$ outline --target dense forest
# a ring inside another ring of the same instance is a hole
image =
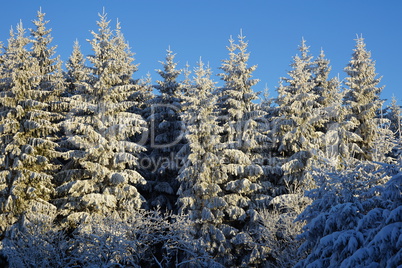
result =
[[[402,236],[401,109],[395,98],[387,108],[380,96],[382,89],[375,65],[362,37],[358,37],[349,62],[345,62],[346,78],[342,81],[330,74],[331,66],[323,51],[317,57],[311,56],[306,40],[302,41],[285,77],[281,78],[273,99],[268,92],[256,93],[254,87],[259,81],[252,76],[257,66],[249,66],[248,40],[241,34],[235,39],[231,38],[217,76],[213,75],[210,67],[200,59],[196,66],[178,70],[174,52],[168,49],[157,73],[159,79],[154,82],[150,77],[135,79],[138,65],[118,23],[112,27],[105,13],[100,15],[90,41],[92,55],[83,55],[77,40],[74,44],[70,58],[63,63],[58,55],[43,12],[39,10],[32,29],[25,29],[22,23],[11,29],[7,43],[1,45],[0,64],[0,266],[15,267],[396,267],[402,264]]]

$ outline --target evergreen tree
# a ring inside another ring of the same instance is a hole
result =
[[[141,207],[143,200],[135,186],[146,181],[137,171],[138,155],[144,148],[129,139],[147,130],[145,124],[140,115],[128,111],[136,104],[128,99],[138,87],[130,78],[137,66],[128,64],[130,53],[127,46],[121,45],[122,37],[118,26],[117,33],[111,30],[105,14],[101,14],[98,23],[99,28],[98,32],[92,32],[94,37],[90,42],[95,53],[89,57],[92,64],[89,82],[83,89],[83,93],[72,97],[70,103],[72,109],[68,117],[62,124],[67,136],[61,145],[69,150],[65,154],[69,162],[57,176],[58,185],[57,190],[58,198],[55,202],[60,209],[61,216],[66,217],[68,223],[75,224],[92,216],[117,213],[122,218],[129,217]],[[127,58],[120,56],[127,54]]]
[[[343,109],[342,106],[342,102],[343,94],[340,90],[341,82],[336,78],[329,78],[330,73],[331,69],[330,62],[325,56],[324,52],[321,48],[320,56],[313,62],[312,69],[313,80],[315,84],[313,91],[318,97],[317,101],[320,105],[323,111],[323,115],[325,118],[324,126],[320,129],[325,132],[332,123],[339,121],[338,118],[342,116]],[[317,126],[320,128],[320,125]]]
[[[301,54],[294,57],[291,65],[292,70],[288,72],[289,78],[282,78],[280,85],[277,90],[278,94],[276,102],[278,106],[276,116],[273,120],[273,134],[274,152],[277,152],[276,158],[278,163],[283,171],[283,176],[279,184],[285,187],[285,192],[292,192],[296,193],[311,187],[313,183],[308,171],[311,169],[311,159],[313,155],[319,155],[320,145],[320,140],[323,133],[317,129],[324,127],[325,120],[321,106],[318,101],[319,95],[315,92],[316,84],[313,78],[312,67],[312,56],[309,55],[309,51],[303,39],[299,50]]]
[[[180,118],[180,114],[182,110],[182,96],[181,92],[182,88],[177,79],[182,71],[176,69],[177,63],[173,61],[176,55],[168,48],[165,61],[160,63],[163,65],[163,70],[157,70],[158,74],[163,78],[153,87],[161,93],[151,100],[146,113],[146,116],[150,130],[150,139],[148,145],[149,152],[148,157],[147,173],[148,183],[145,192],[148,196],[149,203],[151,207],[159,207],[172,211],[177,200],[177,192],[179,185],[177,178],[178,173],[182,165],[182,160],[178,153],[185,143],[184,138],[184,125]]]
[[[66,64],[67,71],[65,75],[67,84],[67,96],[82,94],[86,87],[89,79],[89,68],[85,64],[85,58],[80,49],[80,45],[77,39],[74,43],[73,50]]]
[[[228,205],[225,200],[221,196],[223,192],[221,188],[221,184],[227,176],[222,170],[220,157],[221,153],[220,138],[221,127],[218,126],[217,118],[214,111],[216,99],[216,96],[212,95],[215,84],[210,78],[211,73],[210,69],[205,67],[201,60],[198,66],[195,70],[194,84],[188,87],[185,99],[185,111],[182,117],[187,126],[186,138],[188,141],[189,153],[185,159],[185,163],[180,172],[178,178],[181,184],[178,193],[179,213],[184,213],[189,215],[189,217],[195,224],[196,233],[194,239],[201,241],[200,246],[205,248],[219,259],[224,257],[229,241],[225,237],[222,231],[224,226],[224,210]]]
[[[300,238],[305,240],[299,251],[307,254],[306,258],[298,263],[295,267],[395,267],[402,263],[399,237],[401,233],[401,200],[400,187],[401,177],[400,173],[390,178],[396,170],[394,166],[370,162],[361,162],[352,169],[338,171],[331,173],[321,173],[317,177],[319,187],[310,193],[314,200],[312,204],[299,216],[299,220],[306,220],[307,223]]]
[[[56,58],[52,58],[55,53],[56,46],[50,46],[53,39],[51,35],[51,29],[47,29],[46,25],[49,21],[44,21],[45,14],[40,9],[37,13],[37,20],[34,20],[35,29],[30,29],[31,35],[33,37],[32,44],[32,56],[37,59],[39,67],[39,88],[46,90],[57,90],[61,93],[64,89],[64,78],[62,74],[61,66],[61,62],[58,55]]]
[[[360,150],[357,144],[362,138],[352,132],[355,127],[354,121],[346,121],[347,110],[343,105],[343,99],[346,93],[340,91],[341,82],[336,78],[329,78],[329,74],[331,69],[329,60],[325,58],[326,57],[322,49],[319,56],[315,61],[312,69],[315,86],[313,90],[318,96],[317,102],[319,103],[322,111],[323,125],[317,125],[316,130],[324,133],[321,141],[320,147],[323,154],[320,158],[320,161],[313,163],[318,167],[326,169],[340,169],[351,165],[354,161],[350,156]]]
[[[380,82],[381,78],[376,78],[375,67],[375,63],[371,58],[371,53],[366,50],[366,45],[362,37],[356,39],[356,45],[351,59],[349,63],[345,68],[347,75],[345,85],[349,88],[344,100],[345,104],[350,111],[346,119],[356,124],[354,132],[362,138],[357,143],[361,151],[355,154],[355,158],[363,160],[383,160],[384,156],[391,149],[386,145],[384,149],[377,146],[380,141],[387,141],[386,135],[390,134],[386,131],[381,131],[380,126],[385,123],[377,118],[383,102],[379,97],[383,87],[377,87]]]
[[[391,152],[390,155],[392,158],[396,160],[400,163],[402,163],[402,149],[401,128],[402,116],[401,108],[397,103],[395,96],[393,96],[392,99],[391,103],[386,109],[385,116],[389,121],[389,129],[393,134],[394,139],[393,143],[393,147]]]
[[[390,129],[394,134],[395,138],[399,141],[401,141],[401,127],[402,119],[401,117],[402,113],[401,108],[397,103],[397,99],[393,95],[391,102],[391,104],[387,107],[388,109],[386,116],[390,121]]]
[[[51,87],[40,87],[41,79],[41,71],[39,61],[26,47],[32,42],[25,35],[25,30],[20,22],[15,31],[11,30],[7,46],[5,50],[3,67],[4,77],[1,84],[0,107],[0,137],[1,141],[0,154],[0,211],[1,231],[3,232],[18,220],[23,225],[26,221],[34,221],[38,217],[44,216],[54,217],[56,208],[49,203],[54,193],[54,186],[52,182],[52,175],[58,168],[52,160],[61,155],[56,151],[57,144],[53,140],[58,128],[54,122],[60,120],[60,115],[49,111],[49,102],[54,99],[57,94]]]
[[[266,138],[259,130],[259,120],[266,114],[252,101],[258,98],[252,88],[259,80],[251,78],[256,66],[248,66],[249,53],[247,51],[248,44],[241,33],[237,44],[231,37],[229,48],[229,59],[224,60],[220,69],[224,72],[219,75],[224,82],[224,86],[216,91],[218,98],[217,103],[219,122],[223,129],[221,136],[221,142],[223,147],[222,156],[222,171],[228,175],[221,178],[222,197],[227,204],[224,209],[225,224],[233,229],[227,232],[231,228],[226,228],[224,232],[226,239],[231,240],[231,247],[227,249],[225,265],[242,265],[246,263],[255,264],[259,262],[255,254],[265,254],[264,247],[258,246],[253,240],[250,233],[246,229],[252,229],[258,217],[258,208],[268,205],[267,189],[261,180],[263,173],[261,147]]]

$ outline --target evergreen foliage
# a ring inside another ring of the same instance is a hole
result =
[[[81,51],[80,46],[77,39],[74,43],[73,50],[66,64],[67,71],[65,75],[67,84],[66,92],[68,96],[78,95],[80,94],[84,94],[85,90],[85,87],[88,87],[87,83],[89,82],[89,73],[90,75],[89,69],[85,64],[85,58]]]
[[[401,110],[395,98],[387,108],[382,109],[380,78],[376,78],[375,65],[361,37],[357,39],[353,55],[345,69],[347,76],[344,83],[330,76],[331,66],[323,51],[314,60],[304,39],[299,47],[299,55],[294,56],[287,78],[281,78],[276,98],[269,98],[267,88],[262,101],[255,90],[258,80],[252,77],[257,66],[249,66],[248,44],[241,33],[236,40],[229,38],[228,58],[222,61],[219,87],[213,79],[211,69],[200,60],[193,73],[188,63],[182,71],[169,47],[155,86],[150,76],[135,80],[138,65],[122,32],[120,22],[112,29],[105,12],[99,15],[98,28],[88,41],[92,49],[92,55],[84,56],[77,39],[63,72],[44,13],[40,9],[28,36],[21,22],[11,31],[7,44],[0,46],[0,266],[13,267],[304,267],[402,267],[401,130]]]
[[[312,56],[309,55],[309,50],[304,39],[298,49],[301,54],[294,57],[291,65],[292,70],[288,72],[289,78],[282,78],[278,90],[276,117],[272,118],[273,130],[273,150],[276,157],[283,172],[280,184],[285,188],[284,192],[296,193],[314,187],[314,183],[309,174],[311,167],[311,160],[314,155],[320,155],[321,146],[320,141],[324,133],[318,129],[323,127],[326,120],[319,101],[320,95],[318,95],[320,84],[316,84],[313,78],[313,67]]]
[[[212,94],[214,90],[215,84],[210,78],[211,73],[210,69],[205,67],[201,59],[197,67],[194,72],[195,75],[193,85],[189,86],[185,99],[185,112],[181,115],[187,126],[186,137],[188,144],[184,150],[189,151],[184,164],[180,171],[178,178],[181,184],[178,192],[179,198],[179,213],[184,213],[188,215],[190,220],[195,221],[195,234],[194,238],[214,256],[219,259],[224,259],[229,242],[221,230],[225,228],[224,219],[224,211],[228,204],[222,197],[223,192],[221,185],[227,176],[223,171],[221,167],[221,161],[222,149],[220,145],[220,134],[222,128],[218,126],[217,117],[214,110],[216,102],[216,97]]]
[[[49,111],[49,102],[54,99],[58,92],[49,87],[41,88],[41,72],[39,60],[31,54],[27,47],[32,41],[25,36],[25,30],[21,22],[16,28],[16,32],[11,29],[7,47],[4,53],[3,73],[4,77],[1,84],[0,107],[1,154],[0,161],[0,209],[1,229],[2,233],[17,221],[22,222],[29,220],[37,214],[53,214],[56,209],[50,202],[54,192],[54,186],[52,182],[52,176],[59,168],[54,163],[55,158],[61,156],[56,150],[57,145],[53,137],[58,128],[54,121],[60,120],[60,115]]]
[[[394,175],[395,169],[387,165],[381,165],[370,162],[363,162],[353,170],[339,171],[335,173],[322,173],[317,176],[320,186],[310,194],[314,201],[299,217],[308,222],[301,237],[306,240],[298,250],[308,254],[306,258],[298,263],[295,267],[315,267],[319,266],[330,267],[356,267],[374,265],[395,267],[401,264],[400,249],[397,245],[397,240],[401,233],[400,222],[400,199],[401,195],[400,186],[400,174]]]
[[[345,84],[348,90],[345,96],[345,104],[350,112],[347,116],[347,120],[351,122],[355,125],[354,129],[354,133],[360,136],[361,140],[356,143],[360,149],[355,152],[354,157],[363,160],[377,160],[384,161],[384,155],[390,151],[391,147],[388,137],[390,133],[380,127],[386,121],[382,118],[377,118],[383,103],[379,96],[383,88],[377,86],[382,78],[376,78],[375,67],[375,63],[371,58],[371,53],[366,50],[366,45],[363,38],[361,37],[356,39],[356,45],[351,59],[345,69],[347,75]],[[385,146],[379,147],[379,141],[387,143]]]
[[[183,102],[182,87],[177,79],[182,71],[176,69],[177,63],[174,61],[175,55],[169,48],[167,51],[165,62],[161,62],[163,69],[156,70],[163,80],[157,80],[157,85],[153,86],[160,94],[151,99],[145,112],[145,116],[150,130],[150,136],[148,144],[148,157],[147,168],[148,184],[145,191],[149,196],[149,205],[154,208],[159,207],[170,210],[175,210],[175,204],[177,200],[177,191],[179,187],[177,176],[182,164],[183,159],[177,154],[185,143],[184,136],[184,125],[180,117]]]
[[[117,213],[121,218],[129,217],[142,206],[143,200],[135,185],[145,183],[144,178],[137,172],[138,154],[145,149],[129,139],[146,130],[145,122],[140,116],[129,111],[136,103],[128,99],[139,86],[130,77],[136,70],[136,66],[129,63],[131,54],[128,50],[128,46],[123,44],[123,38],[118,24],[117,33],[111,30],[105,14],[101,14],[98,23],[99,28],[98,32],[92,32],[94,37],[90,42],[93,48],[94,54],[89,57],[91,64],[88,83],[77,82],[85,86],[80,93],[69,98],[71,110],[62,125],[67,137],[61,141],[62,147],[66,149],[65,157],[68,161],[56,176],[57,186],[57,198],[54,202],[60,210],[60,215],[68,221],[73,226],[93,215],[100,215]]]
[[[227,255],[225,265],[242,265],[251,264],[256,265],[262,260],[256,256],[265,256],[267,248],[256,243],[246,229],[252,227],[258,219],[258,209],[268,205],[269,200],[267,185],[262,180],[264,173],[261,149],[267,138],[261,131],[260,122],[265,114],[254,101],[258,98],[252,88],[259,80],[251,78],[256,66],[248,66],[249,54],[247,50],[248,43],[244,40],[245,36],[239,34],[237,43],[230,37],[230,44],[227,48],[229,52],[229,59],[223,61],[220,69],[224,72],[219,74],[225,85],[216,91],[218,98],[217,102],[218,120],[219,124],[222,128],[221,140],[222,152],[222,170],[226,175],[220,178],[219,183],[222,190],[221,196],[226,203],[223,210],[225,219],[224,224],[228,226],[223,228],[223,233],[227,239],[231,241],[232,246],[227,249]]]

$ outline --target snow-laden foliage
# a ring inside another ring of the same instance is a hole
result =
[[[388,122],[383,118],[377,118],[383,103],[379,96],[383,88],[377,86],[380,82],[381,78],[376,78],[375,62],[371,58],[371,53],[366,50],[366,45],[363,38],[361,37],[356,39],[356,45],[349,63],[345,68],[347,75],[345,84],[347,88],[347,92],[344,100],[345,104],[349,111],[347,116],[347,120],[355,124],[354,133],[362,138],[357,143],[360,149],[354,156],[357,159],[365,160],[384,161],[387,153],[392,149],[392,145],[388,137],[392,135],[389,130],[385,128],[380,127]]]
[[[47,213],[48,208],[53,206],[49,202],[54,192],[54,187],[52,183],[52,175],[59,168],[54,163],[54,159],[60,155],[56,150],[57,145],[54,141],[54,135],[58,128],[54,121],[60,120],[60,115],[50,111],[49,103],[57,97],[57,92],[51,85],[51,75],[47,74],[49,78],[47,87],[41,87],[42,77],[39,59],[30,52],[27,47],[32,41],[25,36],[25,30],[21,22],[16,28],[16,32],[11,30],[7,46],[4,51],[2,68],[4,77],[1,81],[0,108],[0,225],[1,234],[15,222],[23,219],[25,214]]]
[[[363,162],[353,170],[339,171],[335,173],[322,173],[317,175],[320,187],[309,194],[314,200],[298,218],[307,221],[301,236],[305,241],[299,249],[300,254],[309,254],[306,258],[298,263],[295,267],[366,267],[372,265],[396,267],[402,263],[400,257],[400,248],[397,242],[401,234],[400,221],[401,194],[400,183],[401,173],[396,174],[390,179],[393,169],[390,165],[381,165],[369,162]]]
[[[9,236],[0,242],[0,256],[6,260],[8,267],[12,268],[29,267],[71,267],[68,256],[71,246],[66,234],[58,227],[53,224],[54,217],[56,216],[56,209],[49,210],[49,215],[32,215],[24,221],[20,228],[14,228]]]
[[[393,133],[396,139],[400,141],[402,136],[401,129],[402,117],[402,111],[400,105],[397,104],[397,99],[393,95],[390,105],[387,107],[385,117],[390,120],[390,129]]]
[[[145,174],[147,174],[148,182],[144,190],[144,195],[148,195],[149,205],[154,208],[159,206],[173,211],[177,200],[176,192],[179,186],[177,176],[182,164],[183,158],[177,154],[185,143],[184,138],[185,128],[180,116],[182,109],[182,86],[177,79],[182,71],[176,69],[177,64],[174,60],[175,54],[168,48],[165,61],[160,63],[163,65],[163,70],[156,70],[163,80],[157,80],[157,84],[153,87],[161,93],[149,101],[144,113],[149,127],[148,153],[146,157]]]
[[[76,81],[82,86],[77,95],[73,95],[69,99],[70,110],[62,124],[63,129],[66,136],[60,143],[65,150],[64,157],[68,160],[56,177],[57,187],[57,197],[53,202],[58,206],[61,216],[67,219],[71,225],[87,219],[92,213],[106,214],[118,211],[122,217],[128,217],[142,206],[143,199],[134,185],[146,183],[144,179],[138,172],[138,154],[145,148],[129,139],[146,131],[145,122],[140,115],[130,112],[131,107],[135,106],[136,102],[129,99],[139,87],[131,78],[137,66],[129,63],[133,60],[118,26],[116,31],[111,30],[105,14],[101,14],[98,22],[99,32],[93,32],[94,39],[90,41],[95,54],[89,58],[93,65],[89,74],[89,81]]]
[[[257,83],[258,79],[252,79],[252,74],[257,66],[248,66],[249,53],[247,51],[247,43],[244,36],[240,34],[236,43],[231,37],[230,44],[227,48],[229,52],[229,59],[223,61],[220,69],[224,72],[219,74],[224,83],[223,87],[217,89],[215,93],[218,97],[217,103],[218,121],[222,129],[220,142],[222,147],[220,167],[224,175],[218,181],[221,191],[219,195],[224,202],[218,202],[225,206],[222,210],[224,214],[224,226],[220,227],[224,239],[230,239],[230,245],[225,249],[226,253],[224,261],[225,265],[258,265],[268,249],[263,245],[258,244],[246,228],[252,228],[258,219],[258,210],[267,205],[268,195],[268,189],[264,186],[269,183],[266,179],[263,166],[264,162],[262,151],[268,140],[263,125],[265,112],[253,101],[258,98],[252,87]]]
[[[81,51],[80,46],[77,39],[74,43],[73,50],[66,64],[67,71],[65,75],[67,84],[66,92],[68,96],[71,96],[84,93],[85,89],[88,85],[90,72],[89,68],[85,64],[85,58]]]
[[[324,133],[318,128],[323,127],[326,120],[323,110],[319,101],[320,96],[317,92],[323,92],[315,82],[313,78],[313,67],[312,56],[309,55],[309,49],[303,39],[299,49],[301,55],[296,55],[293,59],[291,66],[292,70],[288,72],[289,78],[282,78],[280,85],[277,90],[279,95],[276,100],[277,108],[276,114],[272,121],[273,151],[283,172],[281,183],[285,188],[287,192],[296,193],[311,188],[314,184],[309,173],[312,157],[321,155],[321,147],[320,140]]]
[[[258,235],[258,242],[266,245],[269,249],[268,257],[264,261],[264,267],[291,267],[297,263],[305,255],[300,255],[298,251],[299,246],[302,244],[303,240],[296,238],[301,232],[305,222],[299,221],[295,221],[296,218],[311,201],[309,199],[298,194],[285,194],[276,197],[271,200],[269,208],[261,211],[261,225],[253,231]]]
[[[167,267],[223,267],[213,259],[199,242],[193,239],[194,223],[187,217],[168,214],[164,215],[157,211],[151,211],[139,210],[129,218],[123,220],[116,214],[93,217],[88,221],[82,224],[69,235],[53,222],[55,214],[55,209],[50,217],[35,217],[25,221],[24,228],[14,229],[12,235],[0,241],[0,257],[4,259],[11,268],[32,267]]]
[[[343,92],[340,79],[330,77],[331,67],[323,52],[314,60],[304,40],[292,62],[288,77],[281,79],[276,99],[269,98],[267,91],[261,101],[254,90],[258,80],[252,77],[257,66],[248,66],[249,54],[244,36],[240,34],[237,41],[230,39],[228,59],[222,61],[219,88],[213,80],[210,69],[200,61],[192,74],[188,63],[183,70],[178,69],[173,52],[169,48],[156,86],[149,75],[141,79],[133,79],[138,67],[118,21],[113,30],[103,12],[89,42],[93,54],[84,57],[77,40],[63,72],[44,13],[40,10],[27,38],[22,22],[13,30],[6,45],[0,47],[0,267],[291,267],[402,267],[402,203],[400,166],[391,166],[401,163],[400,108],[395,100],[383,110],[374,65],[362,39],[358,38],[352,58],[345,69],[347,76]]]
[[[226,181],[227,176],[221,168],[221,161],[222,149],[220,145],[220,133],[222,128],[218,126],[217,117],[214,111],[216,98],[212,93],[216,84],[210,78],[211,73],[210,69],[205,67],[201,60],[198,67],[194,70],[195,75],[193,84],[187,86],[185,101],[184,112],[182,117],[187,126],[186,137],[188,144],[182,151],[189,151],[184,165],[180,171],[178,178],[181,184],[178,192],[179,198],[179,213],[184,213],[188,215],[190,220],[194,221],[196,230],[194,237],[201,244],[217,259],[224,260],[227,256],[228,238],[222,233],[225,210],[229,205],[221,195],[223,194],[222,183]]]
[[[63,76],[61,68],[61,62],[59,56],[53,58],[55,52],[56,46],[50,46],[53,39],[51,35],[52,29],[47,29],[46,25],[49,21],[44,20],[46,14],[39,10],[37,13],[37,20],[32,21],[36,28],[30,30],[32,38],[33,36],[31,53],[33,57],[37,60],[38,64],[38,68],[39,75],[36,79],[40,79],[38,87],[44,90],[51,90],[53,91],[58,90],[60,94],[64,89],[64,83]]]

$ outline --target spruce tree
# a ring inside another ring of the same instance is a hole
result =
[[[59,207],[61,216],[70,224],[76,224],[88,217],[112,214],[125,218],[129,217],[142,206],[143,200],[135,186],[146,181],[137,171],[138,155],[144,148],[129,139],[142,133],[146,130],[145,122],[140,115],[128,111],[136,104],[128,99],[136,90],[137,86],[130,76],[136,71],[136,66],[128,63],[132,54],[128,51],[128,46],[121,43],[123,39],[120,32],[111,30],[105,13],[102,13],[98,22],[98,32],[92,32],[94,38],[89,41],[95,53],[88,58],[92,64],[88,82],[79,95],[72,96],[70,101],[71,111],[63,125],[66,135],[66,139],[62,141],[62,146],[68,150],[65,154],[68,162],[57,176],[58,185],[57,190],[58,198],[55,202]],[[120,55],[127,55],[126,59]]]
[[[225,265],[243,265],[247,263],[257,264],[259,260],[255,259],[255,254],[264,254],[264,248],[257,245],[251,236],[251,232],[247,232],[247,228],[252,229],[258,217],[258,208],[265,205],[268,200],[260,195],[266,196],[267,190],[260,181],[263,175],[261,145],[266,138],[259,130],[259,120],[266,114],[253,101],[258,98],[252,87],[257,83],[258,79],[252,79],[252,74],[257,66],[248,66],[249,53],[247,51],[247,43],[244,36],[240,33],[237,44],[231,37],[228,49],[230,59],[224,60],[220,68],[223,72],[219,74],[225,85],[216,91],[218,98],[217,103],[218,121],[223,130],[221,137],[221,142],[223,147],[222,156],[222,171],[227,174],[220,183],[221,185],[223,199],[227,204],[224,209],[225,224],[230,227],[225,229],[224,233],[227,239],[231,239],[231,247],[226,249],[228,253]],[[234,228],[230,232],[226,232],[231,228]]]
[[[184,164],[179,173],[178,179],[180,182],[180,187],[178,193],[179,213],[187,214],[194,223],[196,232],[193,238],[200,241],[200,246],[204,248],[218,259],[224,258],[226,250],[230,241],[226,240],[225,236],[222,231],[224,226],[224,210],[228,205],[222,196],[223,192],[221,188],[221,184],[227,176],[222,170],[221,161],[221,149],[220,137],[221,127],[218,126],[217,117],[214,110],[215,106],[216,98],[212,93],[216,84],[210,78],[211,73],[210,69],[205,67],[201,60],[194,72],[195,75],[193,84],[188,86],[185,101],[185,111],[182,115],[183,121],[187,124],[186,138],[188,141],[188,154],[185,159]]]
[[[55,53],[56,46],[50,46],[53,39],[51,35],[51,29],[47,29],[46,26],[49,21],[45,21],[44,18],[46,14],[39,10],[37,13],[37,20],[32,21],[36,27],[34,29],[30,29],[31,36],[33,37],[32,44],[32,56],[37,59],[39,67],[39,88],[46,90],[50,90],[54,91],[57,90],[60,94],[64,89],[64,79],[61,68],[61,62],[58,55],[55,59],[53,57]]]
[[[321,124],[316,125],[316,130],[324,133],[320,142],[320,148],[323,155],[320,155],[319,161],[315,162],[316,167],[327,169],[339,169],[347,167],[353,163],[351,156],[353,152],[356,152],[360,149],[356,143],[362,139],[352,132],[355,126],[355,123],[344,120],[348,110],[343,106],[343,99],[345,92],[340,91],[341,83],[338,78],[329,78],[331,69],[329,60],[325,58],[324,52],[322,49],[319,56],[314,62],[312,68],[313,80],[315,84],[313,91],[318,97],[317,101],[320,105],[321,115],[323,119]]]
[[[55,122],[61,118],[58,114],[49,111],[49,102],[54,99],[57,94],[52,87],[41,87],[42,78],[39,60],[26,48],[32,41],[25,36],[25,30],[21,22],[17,27],[15,32],[11,30],[7,46],[5,50],[3,67],[4,77],[1,84],[0,107],[0,135],[1,141],[0,154],[0,211],[1,231],[3,232],[14,223],[18,221],[22,224],[27,220],[34,221],[42,216],[52,218],[55,214],[56,208],[49,203],[54,193],[54,186],[52,182],[52,176],[59,167],[52,162],[61,155],[56,150],[57,144],[53,141],[58,128]]]
[[[347,116],[347,120],[355,123],[354,133],[361,137],[361,141],[357,142],[360,151],[353,156],[357,159],[362,160],[383,160],[384,156],[390,150],[389,145],[379,149],[378,144],[387,139],[388,131],[381,131],[380,126],[383,122],[377,118],[383,103],[380,98],[380,94],[383,88],[378,86],[381,79],[376,77],[375,68],[375,63],[371,58],[371,53],[366,50],[366,45],[363,38],[361,37],[356,39],[356,45],[349,64],[344,68],[347,75],[345,84],[348,91],[345,96],[344,103],[350,112]]]
[[[73,50],[67,62],[66,63],[66,67],[67,71],[65,77],[67,84],[67,88],[66,90],[67,96],[70,96],[82,94],[86,87],[89,80],[89,69],[85,63],[85,58],[81,51],[80,46],[77,39],[74,43]]]
[[[402,112],[401,108],[397,103],[397,99],[393,96],[390,104],[385,110],[385,116],[389,121],[389,131],[393,133],[393,147],[391,153],[389,154],[393,159],[399,161],[397,162],[402,163],[402,145],[401,132],[402,116],[401,118]]]
[[[182,87],[180,83],[177,79],[182,71],[176,69],[177,64],[174,60],[175,54],[168,48],[165,61],[160,63],[163,65],[163,70],[157,70],[158,74],[163,78],[153,87],[161,93],[150,101],[147,109],[146,116],[150,131],[150,139],[148,143],[149,155],[148,153],[147,172],[148,184],[144,191],[148,194],[149,205],[154,208],[158,207],[170,210],[174,210],[177,199],[176,193],[179,186],[177,179],[178,172],[182,165],[182,158],[177,154],[185,143],[184,138],[184,125],[180,117],[182,109]]]
[[[280,183],[285,188],[285,192],[291,192],[296,193],[308,188],[312,187],[313,183],[309,175],[309,171],[311,167],[311,159],[313,155],[317,155],[320,148],[320,139],[323,133],[321,131],[317,131],[318,127],[322,127],[325,120],[323,116],[320,103],[318,102],[319,96],[314,90],[316,86],[313,78],[312,69],[312,56],[309,55],[309,49],[303,39],[299,50],[301,54],[294,57],[291,65],[292,70],[288,72],[289,78],[282,78],[280,85],[277,90],[278,96],[276,101],[277,107],[276,117],[273,120],[273,135],[274,151],[278,152],[276,156],[283,172],[283,176]]]

